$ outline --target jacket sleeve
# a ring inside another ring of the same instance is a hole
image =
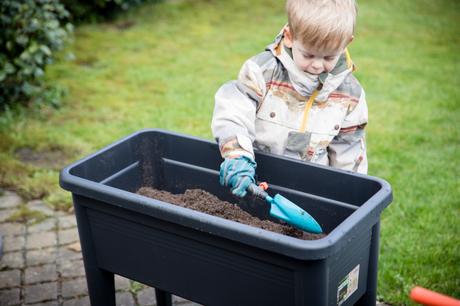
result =
[[[249,59],[242,67],[239,73],[238,80],[228,82],[220,87],[215,96],[215,104],[211,126],[213,135],[218,142],[221,154],[223,158],[239,156],[245,156],[254,159],[253,145],[252,144],[255,138],[255,128],[256,110],[266,93],[266,82],[261,67],[255,62]]]
[[[332,140],[328,148],[328,154],[330,166],[341,169],[367,174],[368,168],[365,137],[365,127],[368,121],[368,110],[366,102],[364,90],[362,90],[358,103],[351,107],[343,123],[338,135]]]

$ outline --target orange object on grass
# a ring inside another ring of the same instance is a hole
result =
[[[422,287],[416,286],[411,290],[410,294],[410,298],[414,301],[421,304],[428,306],[460,306],[460,300],[426,289]]]

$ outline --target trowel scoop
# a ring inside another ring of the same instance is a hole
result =
[[[270,216],[280,219],[293,226],[299,229],[304,231],[318,234],[323,232],[321,227],[313,217],[304,210],[289,200],[277,193],[273,198],[263,189],[255,184],[251,184],[248,188],[249,192],[258,197],[265,200],[266,202],[270,204]]]

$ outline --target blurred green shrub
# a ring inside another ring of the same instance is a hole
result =
[[[146,0],[81,0],[77,1],[73,0],[60,0],[64,5],[71,15],[73,21],[79,23],[83,21],[95,21],[105,19],[113,16],[113,14],[121,10],[126,10],[131,7],[145,1]]]
[[[13,104],[45,104],[57,107],[64,90],[49,85],[45,86],[42,79],[45,72],[46,65],[52,63],[55,51],[63,48],[73,29],[72,22],[76,22],[105,19],[112,16],[115,12],[127,9],[146,0],[81,0],[77,1],[71,0],[0,0],[0,111]]]
[[[53,52],[62,48],[72,31],[72,25],[68,23],[69,13],[58,0],[0,0],[0,109],[5,109],[7,105],[32,101],[42,103],[48,94],[44,92],[42,80],[46,65],[53,61]]]

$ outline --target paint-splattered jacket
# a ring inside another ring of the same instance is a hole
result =
[[[219,144],[222,157],[242,155],[254,158],[254,149],[304,160],[341,169],[367,173],[367,163],[364,128],[367,124],[368,114],[364,90],[352,74],[353,65],[347,52],[342,54],[336,66],[331,72],[319,75],[319,80],[312,80],[295,66],[289,49],[283,45],[282,31],[272,44],[267,47],[265,51],[251,58],[243,64],[237,80],[228,82],[219,89],[215,97],[215,107],[212,122],[212,132]]]

